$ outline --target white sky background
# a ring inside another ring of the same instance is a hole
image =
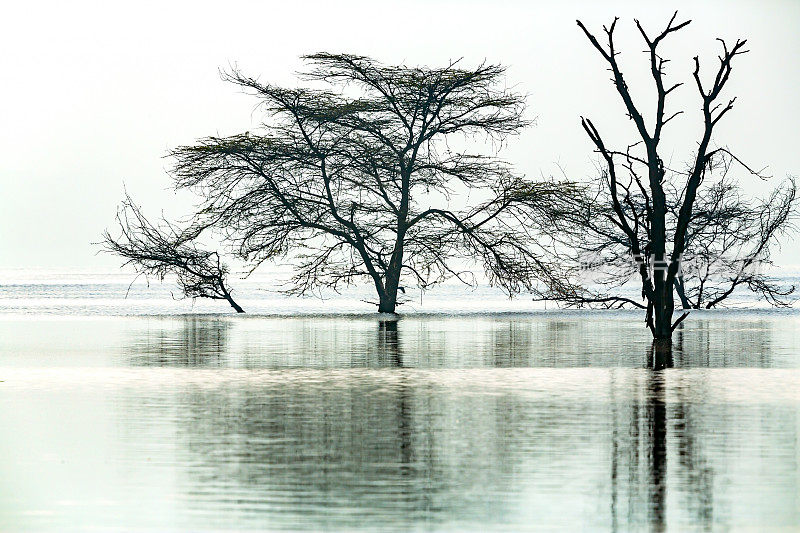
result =
[[[671,123],[666,141],[674,150],[673,164],[685,161],[694,149],[700,126],[700,102],[691,78],[693,56],[699,52],[706,80],[716,71],[717,38],[747,37],[750,53],[736,60],[726,96],[739,96],[736,105],[719,126],[715,137],[757,168],[768,165],[774,180],[765,185],[747,177],[746,191],[761,195],[787,175],[800,175],[800,104],[797,97],[800,80],[800,1],[736,2],[364,2],[125,2],[17,2],[4,5],[0,26],[0,268],[114,268],[120,261],[108,255],[94,255],[101,231],[111,226],[124,184],[149,215],[188,213],[189,198],[172,193],[163,156],[169,149],[206,135],[229,134],[256,129],[260,116],[252,111],[256,101],[220,79],[219,69],[235,63],[248,73],[275,84],[296,85],[294,73],[302,67],[298,55],[320,51],[345,52],[372,56],[388,63],[438,66],[461,56],[469,66],[485,60],[508,65],[508,83],[529,94],[528,107],[537,124],[512,142],[503,156],[528,176],[559,174],[559,164],[571,179],[594,175],[592,147],[580,126],[579,115],[591,117],[607,141],[626,145],[635,133],[612,86],[603,61],[574,24],[577,17],[598,33],[617,14],[622,66],[646,118],[652,118],[652,83],[641,39],[633,23],[634,16],[654,32],[663,27],[674,9],[693,23],[669,39],[663,49],[671,81],[686,81],[667,109],[687,111]],[[776,258],[784,264],[800,264],[800,251],[790,241]]]

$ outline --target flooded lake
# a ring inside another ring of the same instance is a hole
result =
[[[637,313],[545,312],[530,314],[407,317],[387,322],[375,315],[271,317],[195,316],[112,317],[0,316],[0,531],[326,530],[651,530],[799,528],[800,524],[800,315],[794,312],[694,313],[678,332],[669,368],[653,372],[647,334]]]

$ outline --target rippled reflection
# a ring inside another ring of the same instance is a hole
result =
[[[15,340],[14,363],[0,359],[0,424],[8,430],[0,444],[0,529],[173,529],[185,530],[364,529],[499,530],[575,529],[681,531],[689,529],[800,527],[800,474],[798,470],[799,346],[795,319],[752,316],[686,321],[671,351],[653,349],[636,322],[621,318],[600,322],[579,316],[381,319],[371,317],[278,319],[199,317],[129,319],[122,325],[75,323],[63,335],[86,339],[94,328],[113,329],[118,349],[108,349],[108,339],[77,357],[93,364],[57,366],[28,344],[33,325]],[[2,334],[16,329],[0,323]]]
[[[186,316],[168,320],[158,320],[148,324],[147,328],[136,332],[123,348],[131,365],[150,366],[215,366],[223,363],[222,358],[227,348],[230,322],[220,319],[191,316]]]
[[[197,316],[130,319],[127,340],[121,348],[127,362],[151,365],[181,365],[206,364],[253,368],[335,368],[404,366],[418,368],[489,367],[605,367],[654,368],[653,364],[666,364],[653,359],[646,330],[637,322],[620,318],[599,320],[582,315],[540,316],[381,319],[368,316],[235,319]],[[676,332],[669,365],[680,368],[737,367],[796,367],[797,327],[800,321],[797,316],[760,318],[745,316],[739,319],[721,319],[701,318],[684,322]]]

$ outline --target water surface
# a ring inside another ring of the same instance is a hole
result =
[[[800,342],[797,313],[695,313],[678,333],[669,368],[655,372],[645,332],[636,313],[548,313],[483,316],[413,316],[387,322],[374,315],[274,317],[189,316],[111,317],[8,316],[0,320],[0,530],[58,531],[269,530],[587,530],[792,529],[800,527]]]

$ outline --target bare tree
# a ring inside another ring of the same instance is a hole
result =
[[[103,245],[105,250],[120,256],[126,259],[125,265],[131,264],[140,275],[151,276],[163,281],[167,275],[175,275],[184,296],[191,298],[207,298],[227,301],[237,313],[244,313],[243,309],[234,301],[227,283],[228,270],[217,252],[204,250],[195,242],[200,233],[195,229],[183,230],[164,219],[157,225],[150,222],[141,211],[140,207],[127,194],[116,217],[121,234],[115,238],[108,230],[103,233]]]
[[[684,309],[708,309],[726,305],[729,297],[739,288],[748,289],[775,307],[786,307],[793,302],[794,286],[770,275],[771,254],[779,239],[795,229],[796,209],[796,184],[794,179],[789,179],[763,199],[744,197],[738,185],[727,177],[725,169],[717,181],[706,181],[699,189],[686,239],[686,247],[674,283],[675,293]],[[576,227],[558,230],[570,236],[566,239],[573,248],[561,255],[563,261],[572,263],[575,277],[582,277],[593,287],[562,296],[561,300],[572,305],[592,305],[610,308],[631,306],[646,309],[646,303],[630,298],[627,284],[639,275],[627,240],[617,231],[607,177],[603,175],[597,194],[586,205],[593,206],[580,212]],[[627,194],[625,210],[631,220],[647,221],[648,213],[645,197],[634,189]],[[682,192],[668,183],[664,187],[668,202],[667,233],[675,230]],[[639,226],[640,240],[646,241],[646,229],[643,224]]]
[[[658,47],[668,37],[688,25],[690,21],[676,23],[677,11],[662,31],[653,37],[635,20],[646,47],[650,70],[656,91],[652,122],[648,123],[631,93],[620,68],[614,38],[617,19],[604,29],[605,42],[601,43],[579,20],[578,25],[608,66],[616,89],[635,128],[637,139],[622,150],[608,144],[590,118],[582,118],[582,125],[602,161],[601,191],[577,217],[580,239],[573,239],[584,256],[591,254],[595,265],[616,268],[616,280],[607,278],[601,281],[620,284],[629,279],[631,257],[635,262],[635,270],[641,289],[641,301],[612,294],[581,291],[566,295],[565,300],[578,304],[633,305],[646,309],[646,323],[656,340],[670,341],[673,330],[686,314],[673,321],[675,284],[680,285],[681,260],[689,253],[715,253],[722,248],[745,262],[768,258],[769,243],[786,227],[794,196],[794,183],[774,195],[760,208],[736,200],[733,212],[726,213],[720,197],[730,200],[736,190],[723,183],[708,186],[715,178],[717,170],[737,164],[751,174],[761,176],[724,147],[712,148],[712,135],[717,124],[733,107],[736,98],[720,101],[720,96],[729,79],[734,59],[745,52],[746,41],[738,40],[731,46],[721,39],[719,62],[710,84],[701,80],[699,59],[695,56],[693,78],[702,106],[703,127],[692,160],[686,170],[667,168],[660,153],[663,128],[684,111],[666,112],[667,97],[682,83],[667,84],[664,65],[669,61],[659,54]],[[745,284],[769,297],[785,295],[771,287],[764,277],[736,274],[726,281],[730,285],[716,291],[712,299],[694,294],[706,306],[719,304],[735,286]],[[747,219],[758,212],[761,222]],[[731,240],[737,244],[738,251],[731,249]]]
[[[376,288],[379,312],[394,313],[405,284],[427,288],[450,277],[472,282],[465,265],[478,259],[491,281],[512,294],[521,290],[560,292],[566,288],[557,269],[543,261],[538,251],[548,243],[535,240],[538,231],[571,207],[569,199],[578,190],[569,183],[524,181],[493,155],[467,153],[466,147],[474,135],[502,146],[504,139],[527,125],[522,116],[524,98],[502,86],[504,67],[483,64],[473,69],[460,68],[457,61],[442,68],[387,66],[364,56],[321,53],[303,57],[310,66],[303,76],[313,87],[288,89],[265,84],[234,69],[226,78],[257,97],[267,116],[261,134],[246,133],[223,138],[211,137],[172,151],[176,162],[173,173],[177,187],[195,190],[201,199],[195,222],[197,227],[216,227],[225,232],[238,255],[256,267],[263,262],[287,256],[298,263],[287,292],[301,294],[322,287],[334,288],[366,278]]]
[[[723,305],[738,287],[743,287],[757,294],[773,306],[785,307],[791,304],[795,288],[769,275],[768,268],[771,264],[771,252],[778,238],[794,228],[796,187],[795,181],[791,178],[762,200],[753,200],[742,196],[738,186],[724,177],[698,194],[687,236],[687,243],[681,268],[675,279],[675,291],[684,309],[712,308]]]

